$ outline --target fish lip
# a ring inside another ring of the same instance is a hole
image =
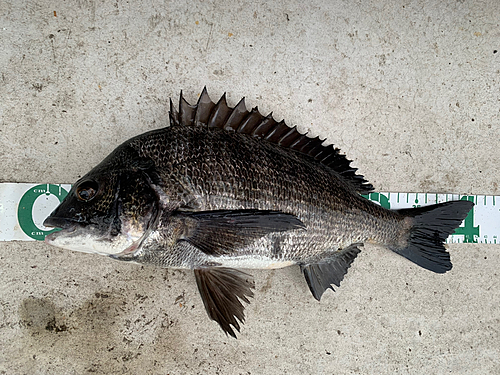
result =
[[[75,221],[73,221],[65,218],[50,216],[44,220],[43,224],[45,227],[58,229],[60,229],[49,234],[45,237],[44,242],[51,244],[58,237],[62,234],[67,234],[72,233],[76,231],[77,227],[81,226],[81,224]]]
[[[78,223],[75,221],[68,219],[60,217],[49,216],[43,221],[43,226],[51,228],[69,229],[70,228],[74,229]]]

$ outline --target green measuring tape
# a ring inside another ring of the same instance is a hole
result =
[[[42,222],[66,196],[71,188],[71,184],[35,184],[13,183],[0,183],[0,190],[0,241],[27,240],[44,240],[45,236],[52,233],[54,229],[44,227]],[[389,209],[395,209],[416,207],[455,200],[467,200],[475,203],[474,207],[462,224],[446,241],[450,243],[500,243],[500,207],[495,204],[500,201],[500,196],[415,193],[403,193],[375,192],[363,196]]]
[[[24,193],[19,202],[17,212],[17,216],[20,228],[22,229],[24,233],[33,239],[43,241],[47,235],[55,231],[56,230],[46,230],[42,229],[34,222],[34,207],[39,198],[45,196],[53,196],[57,197],[60,203],[65,198],[68,192],[59,185],[46,184],[44,185],[38,185],[29,189]]]

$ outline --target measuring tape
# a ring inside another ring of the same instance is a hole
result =
[[[45,219],[67,195],[71,188],[71,184],[58,184],[0,183],[0,241],[16,241],[44,240],[45,236],[55,231],[56,229],[44,227],[42,223]],[[447,239],[446,243],[500,243],[500,196],[444,194],[414,193],[399,193],[375,192],[363,196],[389,209],[395,209],[417,207],[454,200],[468,200],[476,204],[459,228]]]

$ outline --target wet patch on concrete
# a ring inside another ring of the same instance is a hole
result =
[[[38,298],[30,297],[23,300],[19,307],[19,324],[26,347],[30,350],[26,358],[36,367],[36,363],[52,363],[57,366],[59,362],[65,362],[65,368],[80,372],[104,373],[128,371],[144,368],[144,359],[153,353],[168,356],[174,355],[182,357],[183,337],[177,326],[178,320],[169,316],[167,312],[155,315],[152,306],[140,306],[147,303],[148,298],[141,294],[124,295],[112,290],[97,292],[80,306],[74,309],[58,306],[48,298]]]

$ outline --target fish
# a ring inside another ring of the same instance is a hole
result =
[[[366,242],[379,244],[429,271],[444,273],[453,267],[443,242],[462,222],[474,205],[467,199],[408,209],[389,210],[361,196],[373,191],[373,186],[351,166],[351,161],[333,145],[324,145],[324,139],[310,137],[270,115],[262,116],[257,107],[247,110],[244,98],[233,107],[228,106],[225,93],[215,104],[204,88],[195,105],[188,104],[181,91],[178,110],[170,99],[169,126],[136,136],[120,145],[99,164],[76,182],[65,199],[44,221],[44,226],[60,229],[46,236],[45,243],[65,249],[108,256],[112,259],[167,268],[193,270],[201,298],[209,318],[217,322],[225,334],[235,338],[245,320],[244,309],[254,295],[255,283],[249,269],[274,269],[298,265],[314,298],[319,301],[327,288],[335,291]]]

